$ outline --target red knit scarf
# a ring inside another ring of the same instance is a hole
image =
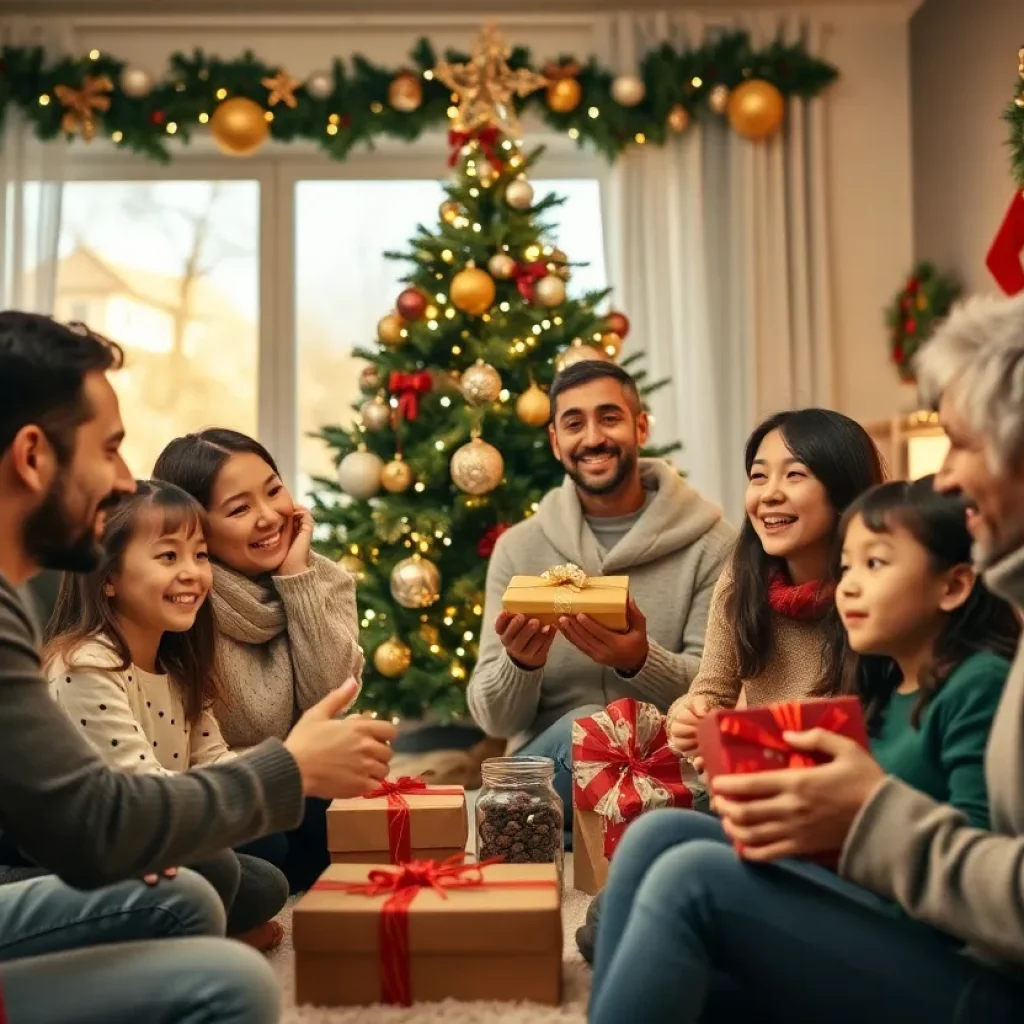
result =
[[[800,584],[791,584],[782,571],[775,571],[769,577],[768,596],[769,604],[773,611],[790,618],[801,620],[810,620],[822,618],[832,606],[835,587],[833,583],[813,580]]]

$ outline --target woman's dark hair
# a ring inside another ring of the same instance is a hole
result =
[[[121,660],[116,671],[126,671],[133,664],[130,649],[117,621],[113,602],[104,589],[113,575],[119,571],[125,551],[145,513],[150,512],[157,517],[161,533],[172,533],[184,528],[189,534],[205,531],[205,513],[196,500],[175,485],[159,481],[140,481],[134,494],[121,500],[108,515],[102,541],[104,553],[100,566],[89,574],[65,573],[61,581],[57,601],[47,627],[44,658],[47,663],[58,657],[67,662],[83,644],[93,640],[104,644]],[[180,689],[187,720],[194,725],[215,697],[214,658],[215,629],[211,605],[207,601],[199,608],[193,627],[185,633],[165,632],[158,650],[158,663]]]
[[[204,509],[209,510],[214,483],[221,468],[232,455],[247,453],[256,455],[268,464],[275,473],[279,473],[277,465],[267,449],[254,439],[242,433],[226,428],[209,428],[202,431],[174,439],[166,446],[157,459],[153,472],[154,478],[175,484],[196,499]]]
[[[802,462],[823,486],[838,518],[860,494],[885,479],[885,469],[877,447],[861,425],[839,412],[817,408],[780,412],[765,420],[750,434],[745,447],[745,468],[748,478],[759,449],[766,436],[778,429],[789,452]],[[726,613],[734,628],[734,642],[740,677],[749,679],[763,672],[774,654],[771,614],[767,596],[770,575],[786,569],[783,560],[767,555],[749,518],[745,516],[731,560],[732,585],[726,599]],[[826,636],[823,652],[820,693],[831,693],[839,686],[846,635],[837,616],[829,615],[825,624]]]
[[[932,569],[937,573],[971,563],[972,539],[966,524],[967,501],[962,495],[936,492],[932,475],[911,482],[893,481],[867,491],[846,511],[839,528],[840,545],[852,520],[858,517],[867,529],[880,535],[903,528],[927,551]],[[924,710],[958,666],[972,654],[985,651],[1013,660],[1021,631],[1019,618],[1010,604],[992,594],[978,578],[965,602],[947,615],[944,626],[935,643],[932,661],[921,673],[919,695],[911,714],[911,723],[917,728]],[[864,704],[869,734],[877,735],[892,695],[902,680],[896,661],[885,655],[859,655],[848,648],[844,662],[842,692],[858,695]]]

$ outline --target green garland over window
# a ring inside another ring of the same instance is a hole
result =
[[[1024,189],[1024,46],[1018,52],[1018,77],[1014,99],[1007,107],[1003,117],[1010,129],[1009,143],[1011,155],[1011,163],[1013,178],[1019,188]]]
[[[453,94],[432,75],[439,55],[425,38],[416,45],[405,68],[387,68],[356,55],[298,83],[281,66],[265,63],[250,52],[228,61],[197,50],[190,56],[175,53],[165,76],[156,78],[116,57],[96,50],[84,57],[51,58],[39,47],[5,47],[0,53],[0,120],[12,105],[28,118],[39,138],[106,136],[120,147],[167,163],[172,157],[171,144],[205,128],[223,99],[245,97],[264,109],[270,137],[280,142],[314,141],[333,159],[344,160],[353,146],[386,137],[414,141],[426,130],[447,124]],[[592,58],[584,62],[567,56],[538,67],[525,47],[513,48],[507,61],[512,69],[534,68],[554,83],[517,102],[517,110],[538,113],[547,125],[612,158],[633,144],[661,144],[695,119],[725,115],[729,96],[743,84],[758,80],[776,88],[783,98],[816,96],[838,76],[835,67],[808,54],[804,46],[776,43],[755,50],[746,32],[729,33],[696,49],[678,50],[664,44],[644,56],[636,76],[616,76]],[[571,110],[556,111],[555,88],[561,88],[561,107],[578,94]],[[443,57],[453,64],[467,61],[468,55],[450,50]],[[272,96],[274,79],[285,82],[285,91]],[[578,82],[579,90],[561,85],[566,78]]]

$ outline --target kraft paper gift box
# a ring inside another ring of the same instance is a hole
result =
[[[296,905],[293,918],[297,1002],[334,1006],[366,1005],[380,1002],[401,1005],[447,999],[521,1001],[559,1005],[562,993],[562,933],[560,887],[556,865],[413,864],[396,867],[332,864]]]
[[[654,705],[623,697],[596,714],[574,721],[572,733],[573,787],[573,860],[574,888],[593,895],[605,886],[610,859],[628,824],[647,809],[671,806],[691,808],[695,797],[686,780],[686,763],[669,748],[663,716]]]
[[[464,787],[431,786],[420,780],[403,777],[386,781],[370,796],[333,800],[327,812],[327,841],[332,863],[391,864],[415,860],[445,860],[466,850],[468,835],[468,819]]]
[[[553,567],[540,576],[514,576],[508,584],[503,597],[503,607],[506,611],[540,621],[542,625],[555,625],[562,616],[585,614],[611,630],[623,632],[627,629],[627,609],[629,578],[625,576],[589,577],[575,565]]]

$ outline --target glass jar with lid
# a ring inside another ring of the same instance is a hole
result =
[[[507,864],[554,863],[561,874],[564,854],[564,813],[562,801],[554,788],[554,762],[550,757],[493,757],[482,763],[482,788],[477,798],[475,810],[477,855],[480,860],[501,856]]]

